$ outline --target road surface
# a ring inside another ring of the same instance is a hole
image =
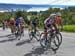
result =
[[[63,37],[63,41],[58,51],[57,50],[57,54],[53,54],[53,51],[49,50],[46,51],[42,49],[39,43],[40,42],[38,42],[34,39],[30,42],[29,43],[29,38],[27,28],[24,33],[24,37],[21,38],[21,40],[16,40],[14,36],[8,37],[1,37],[9,34],[10,34],[10,30],[8,29],[4,31],[1,29],[0,30],[0,56],[75,56],[75,33],[68,33],[62,32]]]

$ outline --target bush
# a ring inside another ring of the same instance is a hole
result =
[[[63,31],[70,32],[75,32],[75,25],[64,25],[63,30]]]
[[[26,23],[25,26],[25,28],[28,28],[29,27]]]
[[[0,28],[1,27],[4,25],[0,24]]]

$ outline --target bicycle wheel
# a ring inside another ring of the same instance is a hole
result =
[[[45,35],[44,37],[44,33],[41,33],[40,38],[40,44],[42,48],[43,48],[47,47],[48,41],[47,42]]]
[[[57,36],[57,35],[54,34],[54,35],[50,37],[50,46],[53,51],[55,51],[59,49],[59,40]]]
[[[18,40],[20,40],[22,36],[21,30],[19,33],[19,37]]]
[[[44,34],[41,34],[40,37],[40,43],[41,47],[43,47],[44,49],[45,45],[45,39]]]
[[[62,37],[61,33],[60,33],[56,34],[59,44],[57,45],[60,46],[62,42]]]
[[[38,41],[40,38],[40,32],[38,31],[36,31],[35,36]]]
[[[18,37],[18,32],[15,32],[15,36],[17,40]]]
[[[20,31],[17,31],[15,34],[16,39],[20,40],[21,39],[21,35],[22,35]]]
[[[34,33],[30,32],[32,33],[29,33],[29,37],[30,41],[33,39],[33,35],[32,34]]]

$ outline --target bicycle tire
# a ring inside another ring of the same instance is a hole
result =
[[[32,33],[30,33],[29,36],[30,42],[33,38]]]
[[[47,43],[46,41],[46,36],[45,38],[44,33],[41,33],[40,36],[40,44],[42,48],[46,48],[47,46],[48,41]],[[42,36],[43,34],[43,38]]]
[[[22,36],[21,32],[17,31],[17,33],[15,33],[15,35],[16,39],[20,40],[21,38],[21,34]]]
[[[59,45],[58,46],[60,46],[62,42],[62,36],[61,33],[56,34],[57,38],[58,38]],[[58,36],[58,35],[60,35]],[[60,37],[59,37],[60,36]]]
[[[38,31],[35,32],[37,33],[34,33],[37,40],[41,39],[40,38],[40,32]]]
[[[54,37],[54,42],[53,39],[52,41],[53,37],[50,38],[50,46],[53,51],[54,51],[58,50],[60,45],[59,44],[59,40],[58,40],[58,44],[56,44],[55,37],[58,39],[58,37],[56,34]],[[54,43],[54,47],[53,45]]]
[[[43,34],[41,32],[40,39],[40,44],[43,49],[44,47],[46,46],[42,44],[43,40],[45,43],[44,38],[44,36],[42,37]]]

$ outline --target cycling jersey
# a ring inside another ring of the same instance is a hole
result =
[[[32,23],[34,26],[38,25],[38,20],[36,19],[35,18],[32,22]]]
[[[9,24],[12,25],[16,24],[15,23],[15,20],[10,20]]]
[[[48,26],[49,25],[53,24],[55,20],[56,19],[48,18],[44,21],[44,25]]]
[[[16,20],[16,24],[14,25],[19,26],[20,22],[20,18],[17,18]]]

